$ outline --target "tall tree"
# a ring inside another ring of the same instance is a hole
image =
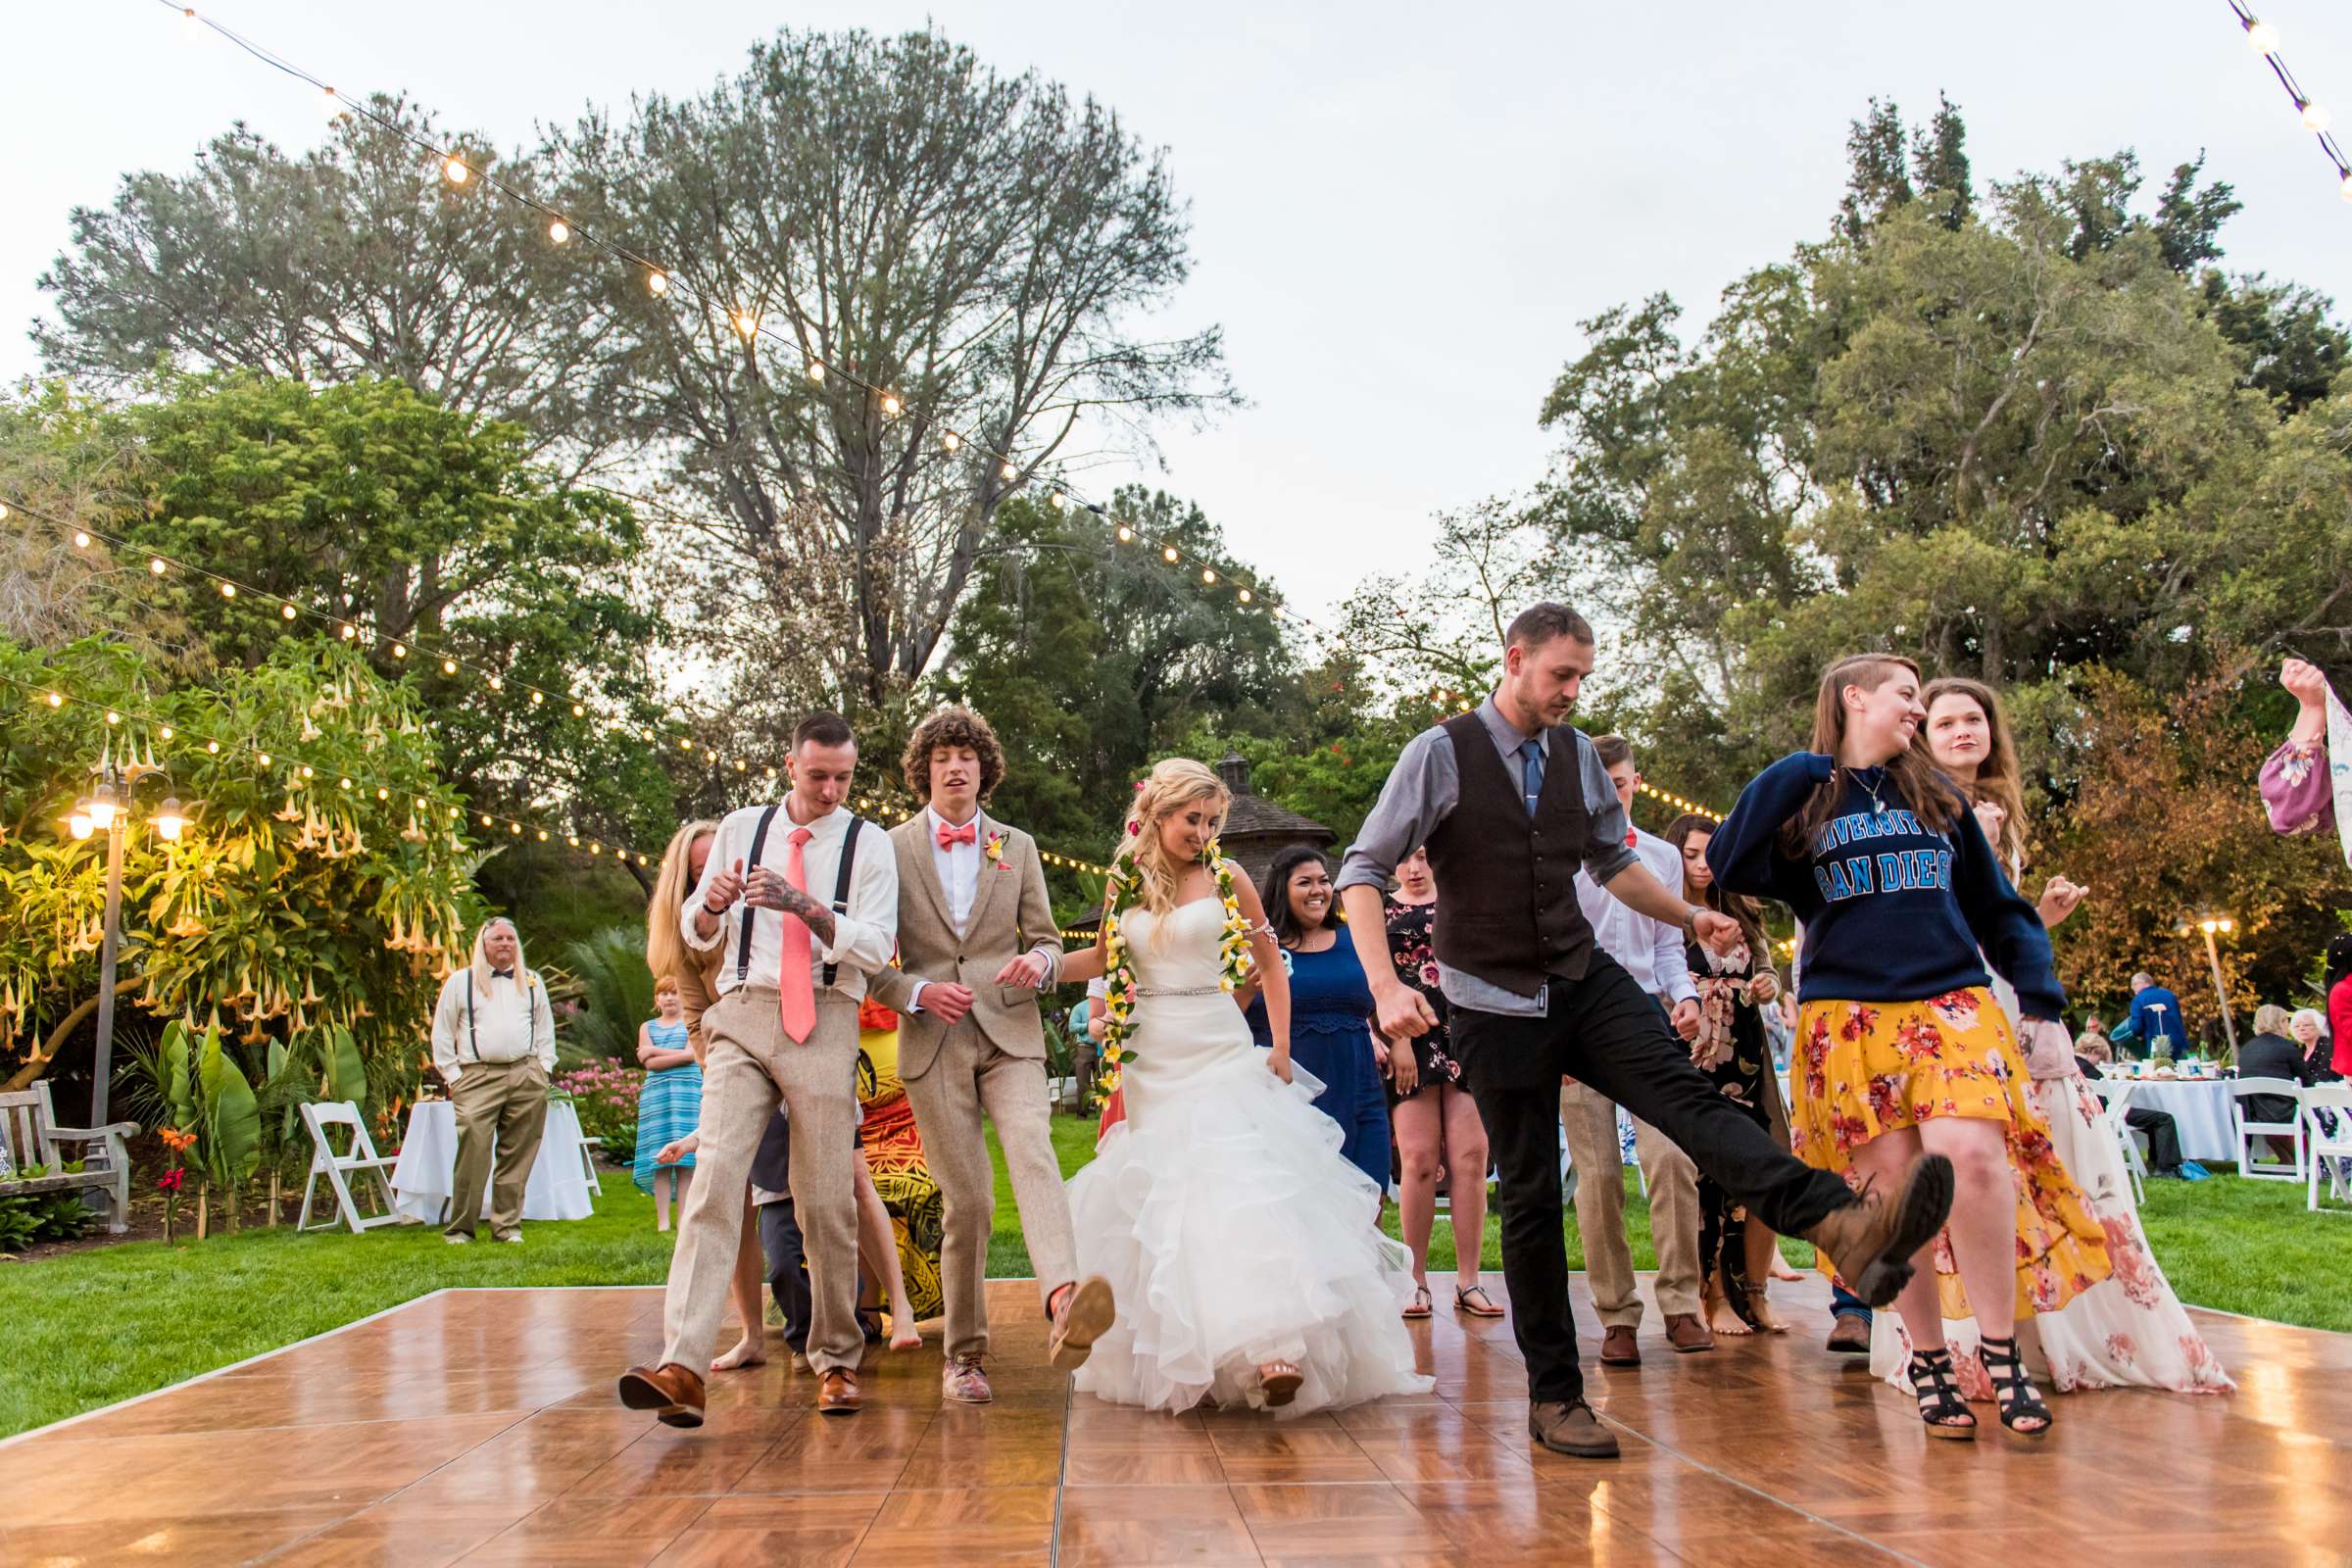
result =
[[[1136,428],[1157,416],[1198,414],[1231,402],[1217,329],[1154,341],[1131,323],[1169,299],[1188,273],[1187,220],[1159,154],[1147,154],[1110,109],[1031,74],[1005,77],[933,30],[895,37],[788,31],[755,47],[743,73],[694,100],[645,96],[624,124],[593,114],[559,141],[567,207],[673,270],[658,297],[642,270],[605,268],[584,275],[599,294],[597,405],[605,431],[644,452],[718,524],[738,604],[789,637],[767,657],[819,670],[852,707],[900,701],[932,660],[979,565],[997,508],[1020,486],[1056,470],[1086,416]],[[839,373],[811,379],[811,359],[893,392],[898,414]],[[1010,476],[975,447],[1015,455]]]
[[[404,97],[374,97],[368,106],[390,124],[345,113],[322,147],[294,158],[241,124],[209,143],[188,173],[127,173],[111,206],[71,213],[72,245],[41,278],[61,320],[34,322],[33,335],[49,369],[102,387],[133,387],[163,363],[184,370],[247,369],[322,384],[371,375],[399,381],[459,411],[515,420],[537,448],[562,442],[571,462],[581,461],[588,324],[563,298],[578,269],[507,202],[451,183],[406,137],[461,148],[474,166],[529,186],[539,177],[535,152],[503,160],[484,136],[455,131]]]
[[[1222,578],[1255,582],[1252,605],[1169,568],[1140,543],[1120,544],[1099,518],[1065,518],[1021,497],[1004,505],[1000,529],[949,634],[952,656],[936,678],[940,695],[972,704],[989,717],[1019,763],[998,798],[1008,815],[1073,853],[1100,857],[1114,840],[1128,808],[1131,782],[1211,714],[1233,733],[1276,734],[1277,714],[1297,684],[1277,621],[1263,609],[1273,591],[1225,550],[1221,532],[1197,507],[1139,488],[1120,490],[1113,506],[1195,558],[1213,562]]]

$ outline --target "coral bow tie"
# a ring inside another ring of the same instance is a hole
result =
[[[949,849],[957,844],[975,845],[976,841],[976,821],[958,827],[943,824],[938,827],[936,834],[938,846],[942,849]]]

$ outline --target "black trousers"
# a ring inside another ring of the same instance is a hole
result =
[[[2176,1120],[2172,1114],[2150,1107],[2127,1106],[2126,1122],[2130,1130],[2146,1135],[2149,1141],[2148,1165],[2153,1172],[2161,1174],[2177,1174],[2182,1159]],[[2264,1097],[2249,1097],[2249,1106]],[[2283,1114],[2278,1120],[2291,1119]],[[2291,1107],[2294,1102],[2283,1102]]]
[[[805,1264],[804,1241],[796,1220],[793,1200],[787,1199],[759,1206],[760,1235],[769,1287],[784,1321],[784,1338],[791,1350],[805,1352],[811,1320],[812,1306],[810,1283]]]
[[[1583,1387],[1570,1302],[1559,1160],[1561,1077],[1571,1075],[1653,1125],[1688,1153],[1703,1175],[1781,1234],[1800,1235],[1852,1198],[1841,1178],[1801,1164],[1694,1066],[1660,1006],[1612,958],[1596,951],[1582,981],[1551,980],[1544,1016],[1515,1016],[1452,1007],[1452,1043],[1495,1157],[1502,1255],[1514,1335],[1529,1371],[1532,1400],[1580,1400]],[[1583,1179],[1618,1179],[1612,1171],[1581,1174]]]

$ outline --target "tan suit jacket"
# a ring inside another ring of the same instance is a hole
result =
[[[921,812],[890,831],[900,865],[899,968],[886,970],[872,982],[876,998],[901,1013],[899,1058],[901,1077],[911,1081],[929,1072],[948,1028],[930,1011],[908,1011],[917,982],[959,983],[975,993],[970,1018],[984,1037],[1006,1055],[1042,1059],[1047,1054],[1038,990],[994,984],[1004,964],[1042,943],[1058,944],[1058,926],[1052,911],[1038,849],[1028,834],[994,820],[983,810],[977,819],[980,845],[1003,834],[1002,858],[993,863],[983,856],[965,930],[956,930],[935,863],[929,814]]]

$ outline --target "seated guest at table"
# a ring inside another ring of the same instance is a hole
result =
[[[469,963],[452,973],[442,988],[432,1026],[431,1054],[455,1107],[458,1149],[445,1237],[452,1246],[472,1242],[482,1210],[486,1184],[490,1190],[492,1235],[496,1241],[519,1244],[525,1185],[539,1149],[556,1051],[552,1008],[543,982],[523,965],[518,932],[511,920],[497,916],[477,931]]]
[[[647,1074],[639,1093],[634,1183],[655,1198],[658,1232],[668,1231],[671,1201],[681,1197],[694,1165],[691,1152],[673,1162],[658,1164],[655,1155],[666,1145],[693,1132],[699,1122],[702,1076],[683,1018],[678,981],[669,974],[657,981],[655,999],[659,1016],[641,1026],[636,1057]]]
[[[2340,1076],[2331,1066],[2332,1046],[2328,1036],[2324,1017],[2318,1009],[2302,1008],[2292,1013],[2288,1032],[2301,1050],[2309,1076],[2300,1081],[2315,1084],[2338,1081]]]
[[[2239,1078],[2274,1078],[2304,1086],[2313,1082],[2303,1049],[2290,1036],[2291,1020],[2286,1008],[2265,1004],[2257,1009],[2254,1020],[2256,1033],[2240,1045],[2237,1061]],[[2242,1102],[2247,1121],[2289,1124],[2299,1115],[2299,1102],[2291,1097],[2274,1094],[2248,1095]],[[2291,1159],[2291,1142],[2273,1136],[2269,1141],[2278,1159]]]
[[[2132,1104],[2127,1107],[2125,1121],[2131,1131],[2147,1136],[2149,1143],[2149,1175],[2168,1179],[2206,1180],[2210,1174],[2201,1165],[2181,1158],[2178,1125],[2171,1113],[2146,1105]],[[2087,1032],[2077,1040],[2076,1065],[2083,1080],[2100,1079],[2102,1062],[2082,1054],[2085,1041],[2104,1047],[2104,1036],[2094,1038]]]
[[[2085,1077],[2098,1077],[2097,1068],[2102,1068],[2114,1061],[2114,1047],[2101,1020],[2095,1017],[2086,1018],[2082,1032],[2076,1038],[2075,1051],[2078,1059],[2095,1065],[2084,1068]]]
[[[2168,989],[2157,984],[2151,975],[2143,971],[2132,977],[2132,997],[2125,1029],[2117,1031],[2117,1040],[2128,1038],[2138,1041],[2149,1057],[2161,1054],[2178,1059],[2188,1054],[2187,1036],[2179,998]]]

